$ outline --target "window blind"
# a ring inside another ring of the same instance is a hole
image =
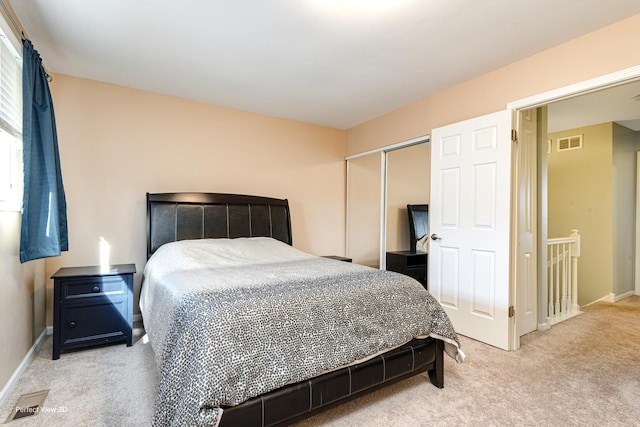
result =
[[[0,128],[17,138],[21,137],[22,129],[22,82],[21,59],[2,30],[0,28]]]
[[[18,43],[5,20],[0,15],[0,211],[20,211],[23,185],[22,172],[23,165],[22,158],[22,59],[11,40],[18,46]],[[10,41],[9,35],[13,37]]]

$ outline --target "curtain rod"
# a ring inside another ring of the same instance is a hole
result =
[[[13,18],[4,1],[5,0],[0,0],[0,3],[5,13],[9,19],[11,25],[12,25],[16,32],[16,36],[20,36],[24,37],[24,32],[18,25]]]
[[[22,40],[22,43],[24,43],[24,39],[29,39],[25,34],[24,30],[18,25],[14,19],[12,14],[7,7],[4,0],[0,0],[0,4],[6,15],[9,19],[11,26],[15,29],[16,33],[16,37],[20,36]],[[53,79],[44,66],[43,66],[46,76],[48,82],[51,82]]]

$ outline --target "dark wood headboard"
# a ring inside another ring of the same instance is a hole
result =
[[[271,237],[291,245],[292,241],[290,216],[288,200],[256,196],[216,193],[147,193],[147,259],[162,245],[169,242],[188,239],[252,237]]]

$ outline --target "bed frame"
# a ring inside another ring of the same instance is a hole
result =
[[[219,427],[288,425],[314,415],[319,412],[417,374],[427,372],[432,383],[439,388],[444,387],[444,343],[440,340],[428,338],[414,340],[400,347],[375,357],[367,361],[281,388],[251,399],[237,406],[225,408]],[[255,196],[214,193],[171,193],[147,194],[147,253],[148,257],[164,243],[187,239],[253,237],[265,236],[275,238],[291,245],[292,241],[290,214],[287,200]]]

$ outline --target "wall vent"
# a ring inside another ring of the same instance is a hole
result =
[[[558,152],[570,150],[581,149],[583,146],[583,134],[557,139],[557,150]]]

